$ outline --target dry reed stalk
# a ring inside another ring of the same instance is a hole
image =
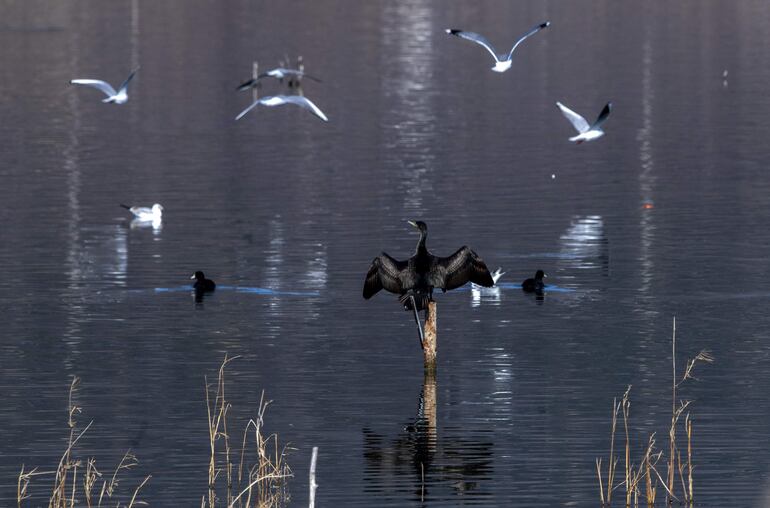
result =
[[[132,508],[136,500],[136,497],[141,488],[150,480],[151,476],[152,475],[148,475],[143,481],[135,490],[129,503],[128,508]]]
[[[23,465],[17,480],[17,504],[20,508],[24,500],[30,497],[28,490],[33,476],[48,475],[55,477],[48,503],[48,508],[73,508],[80,504],[78,488],[78,469],[83,467],[81,461],[74,458],[74,450],[76,445],[91,427],[93,420],[83,429],[78,432],[77,427],[76,415],[81,414],[81,408],[73,402],[74,395],[79,385],[79,378],[73,377],[69,390],[68,399],[68,421],[69,435],[66,448],[59,461],[55,471],[39,472],[35,469],[26,472]],[[118,484],[118,474],[121,470],[129,469],[139,463],[129,450],[124,456],[109,482],[103,481],[98,501],[96,505],[99,508],[106,493],[108,498],[113,495]],[[96,469],[94,458],[89,458],[86,463],[85,472],[81,472],[86,507],[94,508],[93,488],[102,474]],[[149,480],[148,476],[134,492],[131,505],[140,503],[136,499],[140,488]]]
[[[625,438],[625,472],[626,494],[626,505],[630,507],[631,500],[631,496],[635,489],[632,485],[632,481],[633,471],[630,460],[630,437],[628,424],[630,413],[630,403],[629,396],[631,385],[629,385],[621,400],[620,407],[623,415]]]
[[[206,395],[210,450],[208,495],[202,497],[201,507],[215,508],[218,500],[216,491],[217,481],[224,470],[226,481],[226,506],[243,508],[256,507],[265,508],[279,505],[286,498],[284,481],[293,474],[284,460],[285,451],[280,451],[277,435],[264,436],[262,432],[266,410],[271,401],[266,401],[262,393],[256,419],[250,419],[244,430],[237,474],[238,494],[234,495],[234,465],[231,458],[233,453],[227,429],[227,414],[231,407],[225,397],[225,367],[238,356],[230,358],[226,355],[219,369],[216,394],[212,394],[211,386],[206,382]],[[255,463],[250,466],[247,462],[248,437],[252,430],[256,457]],[[223,464],[219,466],[217,460],[217,441],[221,438],[224,442]]]
[[[678,400],[678,388],[686,381],[694,378],[693,373],[695,365],[699,362],[711,363],[715,360],[708,351],[702,351],[694,358],[688,359],[681,379],[677,380],[676,357],[676,320],[674,316],[672,328],[672,393],[671,420],[669,430],[669,447],[666,462],[668,468],[665,480],[655,467],[665,452],[653,453],[655,442],[653,433],[648,440],[648,446],[638,469],[634,469],[630,459],[630,436],[629,429],[630,401],[629,396],[631,385],[626,391],[620,403],[613,399],[613,407],[610,454],[610,462],[608,466],[608,482],[605,495],[601,472],[602,459],[596,458],[597,475],[599,483],[601,505],[607,506],[611,504],[611,494],[614,489],[613,482],[617,459],[614,455],[614,443],[618,412],[622,410],[626,440],[625,455],[626,506],[638,503],[640,479],[645,478],[645,495],[648,506],[654,506],[658,480],[666,492],[668,505],[679,500],[675,494],[675,472],[679,472],[684,501],[692,507],[693,502],[692,457],[692,424],[690,414],[686,412],[692,401]],[[676,442],[678,422],[685,413],[685,427],[687,435],[687,464],[682,462],[681,455]],[[685,467],[687,471],[687,481],[685,482]]]
[[[314,508],[315,504],[315,493],[317,488],[316,477],[316,468],[318,451],[318,447],[313,447],[310,467],[309,478],[309,508]],[[424,467],[421,462],[422,480],[422,491],[424,496]]]
[[[617,463],[614,452],[614,446],[617,423],[617,418],[619,406],[615,397],[613,400],[613,405],[611,431],[611,444],[608,464],[607,485],[606,501],[608,505],[611,504],[611,500],[616,463]]]
[[[681,456],[681,451],[677,449],[677,467],[681,484],[683,496],[683,502],[689,504],[686,486],[684,476],[684,469],[685,465],[682,463]]]
[[[672,404],[671,425],[669,431],[669,451],[668,474],[668,491],[673,493],[674,473],[674,463],[676,444],[676,422],[677,418],[676,413],[676,390],[677,386],[676,365],[676,316],[673,317],[672,338]]]
[[[97,480],[101,477],[101,473],[97,469],[95,465],[95,459],[91,458],[87,461],[86,472],[84,478],[84,493],[86,500],[87,507],[92,508],[93,504],[93,494],[92,492]]]
[[[37,468],[33,468],[32,470],[25,472],[23,465],[17,480],[17,504],[19,508],[22,506],[22,501],[29,498],[31,496],[27,491],[33,477],[38,476],[51,475],[55,473],[53,471],[37,472]]]
[[[601,505],[604,506],[606,505],[603,486],[602,481],[601,467],[602,459],[597,457],[596,460],[596,466],[597,474],[599,485],[600,497]]]
[[[693,481],[692,472],[693,468],[692,463],[692,421],[688,412],[685,420],[687,436],[687,456],[688,478],[688,482],[689,504],[692,505],[693,501]]]
[[[55,473],[54,485],[49,500],[49,508],[68,508],[74,505],[72,501],[68,501],[67,490],[67,479],[70,470],[76,468],[79,463],[72,460],[72,451],[75,445],[91,426],[93,422],[91,422],[78,434],[75,428],[76,424],[75,415],[81,413],[81,408],[73,403],[73,396],[79,384],[79,378],[74,376],[70,385],[68,400],[68,419],[69,435],[67,447],[60,460]],[[76,485],[73,480],[72,492],[70,500],[74,498]]]
[[[206,397],[209,433],[210,456],[208,478],[208,494],[209,508],[216,508],[216,482],[219,472],[216,466],[216,441],[221,437],[225,437],[226,459],[225,467],[228,480],[227,498],[229,503],[231,496],[231,466],[229,458],[229,441],[226,431],[226,415],[230,405],[226,403],[224,389],[224,370],[227,364],[238,357],[228,358],[226,354],[219,370],[216,393],[213,406],[210,397],[210,387],[206,378]],[[219,430],[222,425],[223,431]]]
[[[655,435],[653,432],[648,439],[648,445],[640,469],[644,469],[645,485],[645,498],[647,501],[648,506],[654,506],[657,489],[653,483],[652,472],[656,463],[659,459],[662,452],[655,454],[653,453],[655,445]]]

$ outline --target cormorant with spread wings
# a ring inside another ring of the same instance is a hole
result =
[[[421,221],[408,221],[411,225],[419,230],[420,238],[414,255],[406,261],[398,261],[384,252],[373,260],[366,277],[362,295],[367,300],[382,289],[400,295],[400,300],[407,310],[412,309],[416,311],[424,309],[432,298],[433,288],[440,288],[443,292],[463,286],[470,281],[484,287],[492,287],[495,283],[483,260],[467,246],[462,247],[449,257],[438,257],[430,253],[426,247],[427,225]]]

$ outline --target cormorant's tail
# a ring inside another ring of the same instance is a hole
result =
[[[400,304],[404,305],[405,310],[413,310],[413,301],[416,306],[415,310],[420,311],[427,309],[430,298],[427,294],[410,290],[399,297]]]

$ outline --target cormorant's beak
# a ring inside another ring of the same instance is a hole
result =
[[[415,221],[410,220],[408,221],[407,221],[410,225],[416,228],[418,228],[418,227]]]
[[[196,277],[194,273],[190,278],[191,279],[195,279]]]

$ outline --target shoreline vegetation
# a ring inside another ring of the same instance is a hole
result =
[[[207,378],[205,387],[210,450],[207,492],[201,498],[201,508],[212,508],[223,506],[230,508],[276,508],[288,504],[287,480],[294,475],[285,459],[287,447],[280,448],[277,434],[263,435],[264,416],[270,401],[261,396],[256,417],[250,419],[244,428],[239,450],[233,449],[227,426],[227,417],[232,405],[225,399],[225,367],[236,358],[225,355],[218,372],[216,385],[210,385]],[[96,508],[109,505],[130,508],[149,505],[138,496],[153,475],[148,475],[132,490],[120,489],[121,475],[140,464],[137,458],[129,449],[110,475],[97,470],[95,457],[81,458],[76,452],[76,445],[95,422],[91,421],[80,430],[76,417],[82,409],[73,402],[73,396],[79,388],[80,379],[74,376],[69,389],[67,422],[69,435],[66,448],[55,470],[27,469],[23,464],[17,479],[17,507],[27,506],[34,497],[36,505],[40,505],[47,495],[49,508],[73,508],[77,506]],[[41,478],[54,478],[49,494],[42,491],[33,495],[30,486],[44,485],[37,480]]]
[[[699,363],[711,363],[715,360],[708,351],[703,350],[693,358],[688,359],[681,379],[677,379],[676,358],[676,320],[674,316],[672,331],[672,366],[671,417],[669,430],[668,455],[664,455],[667,450],[656,450],[655,432],[648,436],[646,447],[638,465],[631,461],[631,438],[629,430],[631,384],[628,386],[620,401],[614,398],[611,420],[610,448],[605,478],[602,474],[602,459],[597,457],[595,462],[599,488],[601,506],[608,507],[612,505],[613,494],[614,490],[625,486],[624,506],[641,506],[654,507],[660,487],[665,492],[665,503],[668,507],[675,501],[680,504],[690,506],[694,504],[692,435],[693,435],[693,420],[689,410],[692,400],[679,399],[678,388],[688,380],[692,379],[695,366]],[[615,451],[615,438],[619,415],[622,415],[623,430],[625,438],[624,461],[624,479],[617,484],[614,483],[617,470],[618,458]],[[683,426],[686,437],[686,447],[680,450],[677,440],[677,430],[684,414]],[[666,476],[662,476],[658,469],[661,460],[665,460]],[[681,488],[681,498],[677,496],[678,484]]]

